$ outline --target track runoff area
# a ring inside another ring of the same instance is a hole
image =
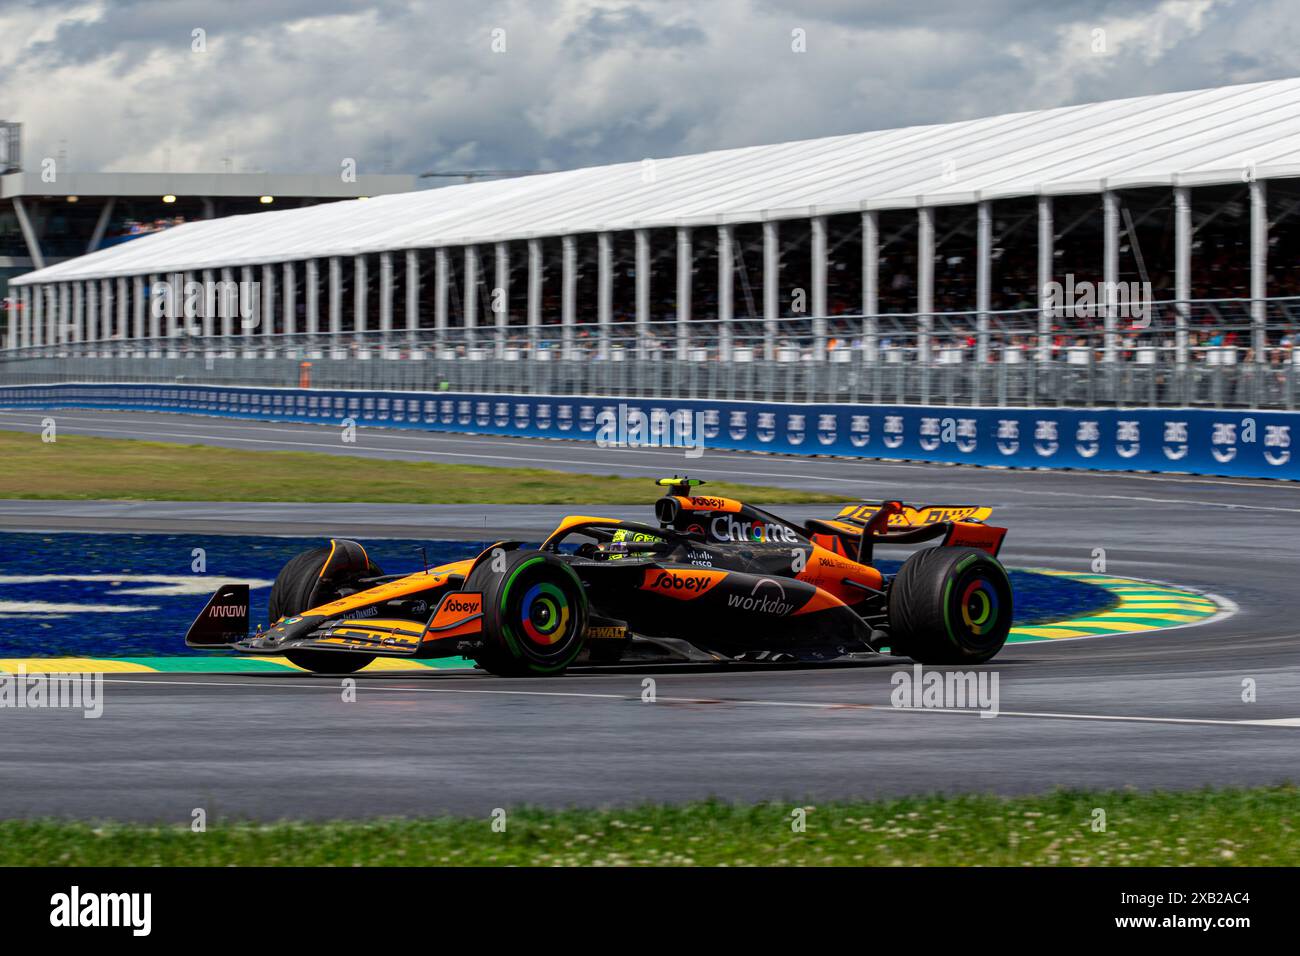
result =
[[[778,794],[825,798],[961,790],[1020,794],[1060,787],[1173,787],[1270,784],[1300,777],[1300,657],[1294,608],[1295,527],[1300,489],[1288,483],[1179,476],[1006,471],[906,463],[797,458],[711,451],[691,462],[666,449],[600,449],[588,444],[363,429],[345,446],[333,427],[159,414],[61,410],[61,432],[251,449],[312,451],[382,459],[531,467],[647,478],[646,506],[591,507],[596,514],[646,518],[655,490],[648,479],[688,469],[701,477],[828,492],[850,501],[896,497],[912,502],[984,503],[1010,531],[1001,557],[1024,574],[1041,608],[1068,592],[1068,606],[1017,625],[1012,641],[982,672],[996,685],[996,706],[917,706],[896,696],[912,677],[909,664],[889,658],[845,666],[650,666],[581,670],[543,681],[502,680],[465,667],[415,670],[407,663],[373,666],[358,674],[356,702],[339,705],[339,680],[304,674],[286,663],[184,655],[179,644],[188,616],[160,615],[175,641],[116,653],[6,654],[0,668],[104,673],[106,708],[123,701],[112,735],[96,732],[97,721],[43,722],[39,739],[11,734],[2,756],[31,763],[38,754],[77,754],[79,759],[41,759],[33,785],[0,796],[2,813],[54,812],[136,819],[165,818],[199,786],[255,817],[281,816],[288,795],[307,817],[477,812],[506,792],[513,801],[544,806],[706,798],[762,800]],[[393,546],[415,539],[466,542],[509,536],[535,540],[575,507],[129,503],[9,501],[0,503],[0,526],[10,535],[123,541],[144,534],[233,541],[237,537],[346,535]],[[124,784],[90,793],[69,784],[87,768],[80,760],[103,761]],[[38,432],[41,411],[0,411],[0,428]],[[126,783],[146,763],[155,785],[143,795]],[[775,507],[797,518],[832,512],[834,505]],[[412,760],[435,769],[437,789],[406,772]],[[359,759],[371,769],[364,789],[345,770]],[[260,742],[255,755],[230,750],[242,738]],[[661,707],[642,707],[648,677]],[[149,607],[165,598],[146,594],[132,600]],[[219,736],[201,730],[216,718]]]

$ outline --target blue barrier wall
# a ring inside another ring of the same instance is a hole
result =
[[[333,423],[352,417],[357,423],[463,433],[597,440],[601,412],[655,414],[688,412],[702,425],[705,447],[809,455],[816,454],[1022,467],[1195,473],[1209,475],[1300,479],[1291,441],[1300,413],[1239,410],[1169,409],[991,408],[758,403],[708,400],[628,400],[575,397],[173,385],[61,384],[0,387],[0,407],[86,407],[180,412],[259,419]]]

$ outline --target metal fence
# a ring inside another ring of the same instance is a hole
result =
[[[827,317],[798,319],[545,325],[273,335],[255,327],[230,337],[180,334],[164,338],[75,342],[0,351],[0,385],[67,382],[188,383],[459,391],[483,393],[661,397],[870,404],[1156,406],[1295,408],[1300,400],[1300,352],[1294,345],[1300,322],[1300,299],[1154,302],[1137,318],[1077,308],[1046,314],[1036,309],[1009,312]]]

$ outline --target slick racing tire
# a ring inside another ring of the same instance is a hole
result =
[[[1013,607],[1012,589],[1005,569],[996,559],[979,550],[950,547],[935,547],[916,552],[908,558],[894,578],[888,590],[888,617],[892,652],[897,655],[905,655],[922,664],[981,664],[993,658],[1002,648],[1010,630]]]
[[[274,624],[282,618],[296,615],[307,609],[322,569],[331,552],[331,547],[321,547],[301,553],[285,564],[272,585],[268,608],[269,623]],[[298,650],[285,652],[285,656],[292,664],[315,673],[343,674],[356,672],[374,660],[374,655],[346,652]],[[339,595],[337,590],[320,596],[317,604],[336,599]],[[372,564],[367,574],[380,575],[382,571]]]
[[[483,592],[483,647],[476,652],[475,661],[487,671],[498,676],[542,676],[562,673],[583,649],[589,611],[585,591],[575,572],[557,555],[534,551],[507,552],[503,570],[496,570],[488,559],[471,572],[463,589]]]

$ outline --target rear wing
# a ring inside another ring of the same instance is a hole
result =
[[[807,526],[814,538],[831,538],[833,549],[863,563],[871,563],[875,544],[911,544],[943,537],[941,545],[976,548],[997,557],[1007,529],[984,524],[993,511],[990,507],[973,505],[908,505],[894,500],[877,503],[862,503],[845,507],[834,519],[808,521]]]
[[[836,516],[837,520],[866,528],[884,508],[888,514],[888,528],[914,527],[948,521],[966,521],[985,522],[992,512],[992,508],[974,505],[923,505],[913,506],[898,502],[883,502],[879,503],[863,503],[846,507]]]

